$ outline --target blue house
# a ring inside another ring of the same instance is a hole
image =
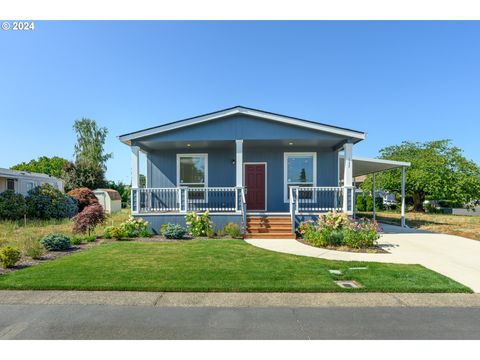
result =
[[[398,167],[410,166],[406,163],[353,157],[353,146],[367,137],[364,132],[249,108],[237,106],[231,108],[121,135],[119,139],[132,148],[132,191],[131,210],[133,216],[139,216],[149,221],[154,232],[158,232],[161,224],[171,222],[185,225],[184,214],[191,211],[202,212],[208,210],[217,229],[229,222],[236,222],[243,230],[246,237],[293,237],[295,226],[303,219],[334,210],[354,215],[354,177]],[[146,153],[146,188],[139,188],[139,152]]]

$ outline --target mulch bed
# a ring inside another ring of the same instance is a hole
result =
[[[386,251],[386,250],[379,246],[357,249],[344,246],[337,247],[333,246],[323,247],[318,247],[311,244],[307,242],[300,238],[295,239],[299,242],[308,246],[330,250],[340,251],[344,252],[363,253],[373,253],[386,254],[390,254],[390,252]]]
[[[115,239],[103,240],[106,241],[120,241],[143,242],[177,242],[195,240],[217,240],[221,241],[226,240],[241,240],[241,238],[237,239],[229,238],[225,236],[223,237],[215,237],[211,238],[205,237],[195,237],[185,236],[184,238],[180,239],[168,239],[161,235],[153,235],[153,236],[146,238],[125,238],[121,240],[113,240]]]
[[[47,262],[55,259],[70,255],[90,248],[99,244],[104,241],[101,239],[97,239],[96,241],[92,242],[83,243],[79,245],[72,246],[69,250],[63,251],[46,251],[40,258],[36,259],[30,258],[32,257],[23,256],[14,268],[6,268],[0,267],[0,275],[8,274],[8,273],[26,268],[32,266]]]

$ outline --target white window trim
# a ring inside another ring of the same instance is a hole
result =
[[[316,187],[317,185],[317,153],[315,152],[284,152],[284,178],[283,182],[284,192],[284,203],[289,203],[288,194],[288,157],[291,156],[313,156],[313,182],[312,187]]]
[[[180,158],[182,157],[203,156],[205,160],[205,166],[204,187],[202,188],[208,188],[208,153],[177,153],[176,158],[176,181],[177,187],[189,187],[194,183],[189,183],[185,184],[180,182]],[[206,192],[205,197],[205,202],[208,202],[208,192]]]
[[[262,210],[253,210],[253,211],[262,212],[267,211],[268,205],[267,203],[268,199],[268,195],[267,197],[268,191],[268,166],[267,162],[244,162],[243,165],[243,186],[245,187],[246,183],[245,180],[245,176],[246,172],[245,169],[246,165],[256,165],[260,164],[265,166],[265,180],[264,178],[265,184],[265,192],[264,209]],[[249,213],[253,212],[251,211],[246,211]]]

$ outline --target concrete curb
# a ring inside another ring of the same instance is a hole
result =
[[[388,293],[209,293],[167,292],[89,291],[32,291],[0,290],[0,305],[29,305],[33,304],[54,305],[107,305],[130,306],[171,307],[311,307],[325,308],[330,307],[352,307],[356,308],[387,307],[437,307],[480,308],[480,294],[440,294]]]

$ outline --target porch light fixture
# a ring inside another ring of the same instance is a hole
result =
[[[191,144],[187,144],[187,147],[191,147]]]
[[[291,146],[292,144],[293,146],[293,142],[292,142],[287,143]]]
[[[232,159],[232,165],[235,165],[236,163],[235,159]]]

